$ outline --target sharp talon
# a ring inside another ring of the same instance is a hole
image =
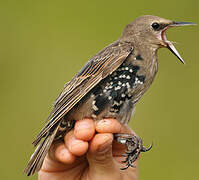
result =
[[[131,165],[127,164],[126,167],[122,168],[119,169],[124,170],[125,170]]]
[[[120,168],[121,170],[125,170],[129,167],[125,167],[124,168]]]
[[[128,161],[126,160],[122,161],[120,162],[122,163],[126,163]]]
[[[132,151],[127,151],[125,152],[127,155],[132,154]]]
[[[141,152],[146,152],[150,150],[153,146],[153,141],[150,146],[148,148],[142,147]]]
[[[126,146],[126,150],[125,154],[122,154],[121,156],[126,158],[120,163],[124,163],[126,164],[125,167],[121,168],[121,170],[125,170],[129,167],[137,168],[136,167],[136,166],[132,164],[137,160],[141,152],[145,152],[150,150],[152,148],[153,144],[153,143],[147,148],[143,147],[142,144],[142,139],[136,136],[127,134],[115,134],[116,141],[121,144],[125,144]]]
[[[136,168],[136,166],[132,164],[130,164],[131,167]]]

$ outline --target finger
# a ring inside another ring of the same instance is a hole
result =
[[[108,118],[106,119],[101,120],[96,123],[96,131],[102,133],[120,133],[136,135],[136,133],[127,125],[120,124],[120,122],[119,121],[115,119]],[[114,149],[119,149],[123,150],[126,149],[125,145],[120,144],[115,141],[113,141],[113,149],[116,150]]]
[[[127,125],[121,125],[121,127],[120,132],[117,133],[126,134],[131,134],[135,136],[137,136],[135,132]],[[113,143],[113,148],[114,152],[120,150],[121,150],[122,153],[125,149],[126,151],[126,146],[117,142],[114,140]]]
[[[114,119],[108,118],[110,119],[106,119],[100,120],[100,121],[96,123],[96,131],[100,133],[120,133],[121,131],[122,125],[115,119]]]
[[[75,156],[73,155],[68,151],[67,150],[64,143],[63,142],[59,142],[52,145],[47,156],[46,157],[42,166],[41,171],[45,171],[43,172],[50,171],[61,171],[66,169],[67,168],[67,164],[71,166],[71,165],[75,160]]]
[[[113,135],[110,133],[99,133],[101,134],[96,134],[95,136],[91,141],[89,145],[89,150],[87,154],[87,158],[89,163],[89,170],[90,176],[94,179],[96,179],[100,177],[100,179],[107,180],[105,179],[110,179],[110,173],[111,175],[111,179],[119,179],[120,175],[118,166],[116,166],[116,162],[114,160],[112,156],[112,147]]]
[[[137,136],[135,132],[126,124],[124,125],[122,125],[120,131],[120,133],[129,134],[133,134],[131,135]]]
[[[88,141],[92,139],[95,133],[95,128],[94,121],[91,119],[82,119],[84,120],[80,120],[75,123],[74,132],[74,134],[76,138],[84,141]]]
[[[114,158],[118,163],[125,167],[126,163],[125,162],[121,162],[125,160],[125,157],[122,156],[122,154],[125,154],[126,150],[126,145],[118,143],[115,139],[113,142],[113,150],[112,148]],[[135,132],[127,125],[122,125],[120,133],[123,134],[130,134],[134,136],[137,136]],[[129,168],[126,170],[130,169],[130,172],[137,175],[138,171],[137,164],[138,164],[138,160],[137,160],[132,164],[136,166],[136,168]]]
[[[77,139],[74,134],[74,131],[72,130],[69,132],[68,132],[64,138],[65,144],[69,151],[70,152],[74,155],[77,156],[81,156],[87,152],[88,148],[88,142],[81,140]]]
[[[66,148],[65,144],[61,144],[55,148],[55,158],[60,162],[66,164],[72,164],[75,160],[75,156]]]

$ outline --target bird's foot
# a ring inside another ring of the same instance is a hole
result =
[[[152,147],[152,143],[149,148],[147,148],[143,147],[142,143],[142,139],[137,136],[130,134],[123,134],[117,133],[119,134],[114,134],[114,137],[115,139],[118,143],[126,145],[127,150],[126,151],[122,156],[126,157],[124,161],[121,161],[127,164],[126,165],[123,169],[122,167],[121,170],[124,170],[128,168],[129,167],[133,167],[135,168],[136,166],[132,164],[138,159],[140,153],[143,152],[149,151]]]

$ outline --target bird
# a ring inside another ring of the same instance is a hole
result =
[[[76,121],[89,117],[94,121],[98,121],[104,118],[115,118],[122,124],[127,124],[131,119],[136,104],[151,85],[155,77],[158,70],[158,62],[157,51],[161,48],[168,48],[183,64],[184,61],[172,43],[166,37],[166,30],[172,27],[191,25],[195,25],[195,23],[174,21],[151,15],[145,15],[137,18],[125,27],[121,37],[117,40],[103,49],[89,60],[77,74],[65,85],[63,90],[55,101],[52,112],[50,114],[45,125],[36,138],[32,145],[37,146],[35,151],[32,155],[24,171],[26,175],[30,176],[41,169],[44,159],[53,143],[57,141],[63,140],[64,135],[72,129]],[[133,163],[138,157],[141,152],[148,151],[152,146],[145,148],[142,144],[142,139],[136,135],[122,134],[113,134],[118,143],[125,144],[127,149],[125,156],[126,167],[121,169],[126,169],[130,166],[134,167]]]

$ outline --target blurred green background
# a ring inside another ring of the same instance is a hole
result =
[[[181,21],[192,21],[198,24],[199,10],[199,1],[194,0],[184,1],[175,1],[171,0],[163,1],[158,0],[142,1],[125,0],[121,1],[111,0],[88,0],[78,1],[50,0],[46,1],[30,0],[0,0],[0,108],[1,119],[0,124],[1,151],[0,156],[0,179],[9,179],[24,180],[28,178],[22,172],[30,156],[34,149],[31,143],[44,124],[56,97],[62,89],[64,84],[71,79],[87,60],[104,47],[119,37],[125,25],[138,16],[148,14],[156,15],[166,18]],[[172,29],[167,32],[168,39],[179,42],[176,46],[187,64],[183,66],[175,56],[165,49],[159,50],[159,72],[151,88],[137,105],[135,114],[131,126],[144,140],[144,144],[149,145],[153,140],[154,144],[153,149],[141,157],[139,166],[140,172],[140,179],[183,180],[198,178],[199,146],[199,136],[198,99],[199,85],[198,81],[199,73],[198,47],[199,35],[199,26]],[[37,179],[37,175],[29,178],[30,179]]]

